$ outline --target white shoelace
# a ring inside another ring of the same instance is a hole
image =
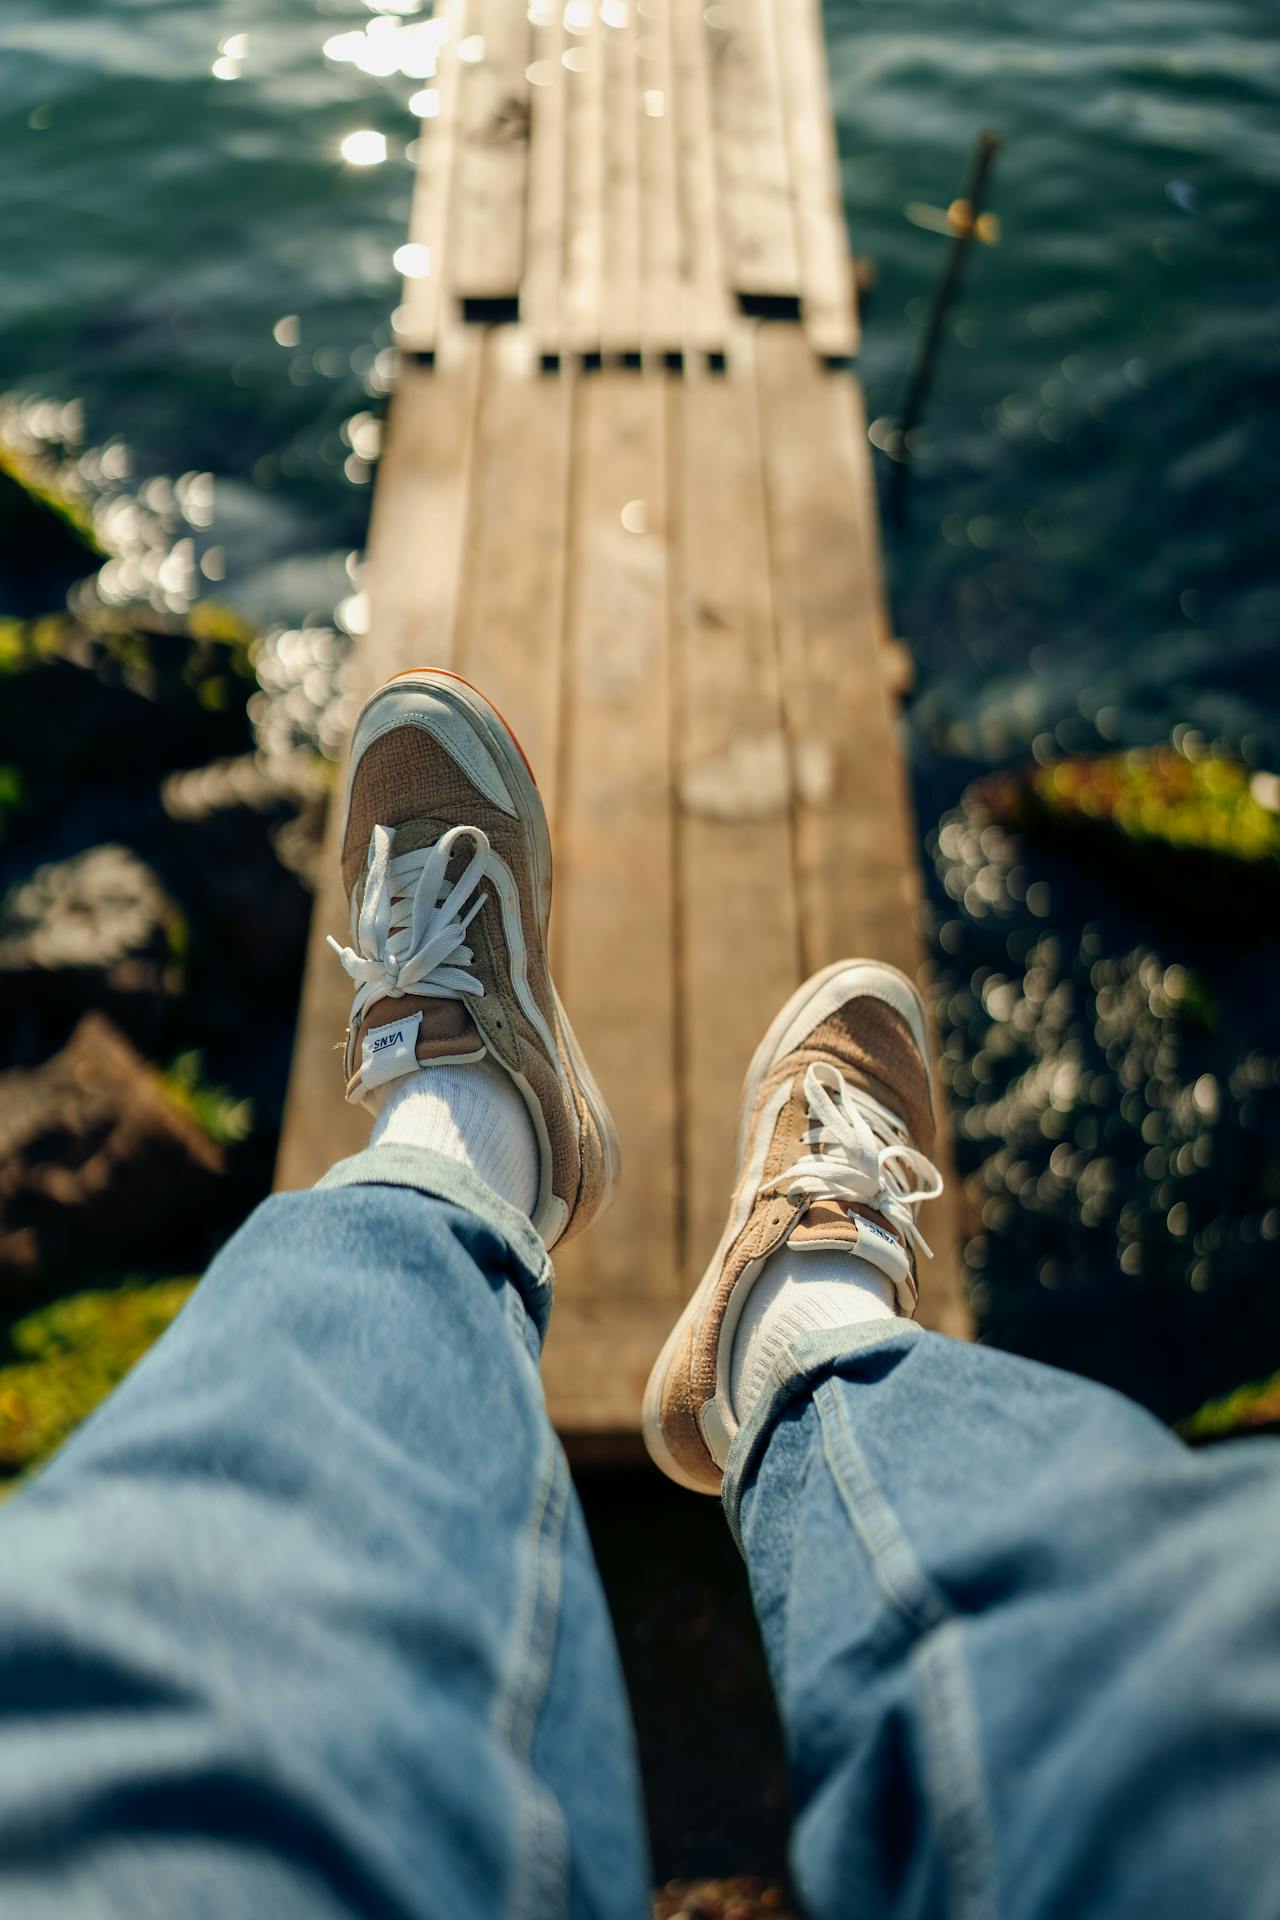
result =
[[[353,1030],[371,1006],[384,997],[411,995],[452,1000],[484,997],[484,986],[470,970],[475,955],[465,941],[466,930],[489,896],[475,893],[485,873],[491,843],[481,829],[462,824],[447,831],[434,846],[392,857],[393,830],[377,825],[371,837],[365,890],[356,929],[357,948],[344,947],[331,935],[327,941],[356,985],[351,1021]],[[447,872],[452,849],[463,836],[474,842],[474,854],[455,884],[448,886]]]
[[[944,1188],[940,1173],[926,1155],[903,1140],[904,1126],[897,1116],[867,1093],[850,1085],[833,1063],[815,1061],[806,1071],[803,1086],[812,1126],[804,1140],[815,1150],[797,1161],[760,1190],[784,1190],[790,1198],[805,1195],[844,1204],[858,1202],[881,1214],[926,1256],[932,1257],[931,1249],[918,1230],[912,1209],[921,1202],[938,1197]]]

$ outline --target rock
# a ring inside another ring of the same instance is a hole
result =
[[[192,988],[201,998],[204,1013],[213,1025],[242,1024],[247,1006],[252,1005],[260,1021],[269,1002],[285,1022],[291,1021],[301,974],[310,910],[306,867],[313,865],[323,831],[325,785],[310,755],[277,760],[247,755],[169,777],[160,790],[166,819],[156,847],[156,864],[190,920],[192,933]]]
[[[0,1290],[10,1309],[58,1274],[89,1263],[98,1271],[160,1255],[170,1262],[201,1248],[201,1236],[216,1206],[226,1157],[191,1117],[167,1096],[157,1075],[106,1018],[91,1013],[80,1022],[65,1050],[38,1068],[0,1073]]]
[[[21,767],[29,811],[42,812],[61,803],[70,789],[136,790],[179,767],[188,767],[247,748],[253,739],[245,705],[253,685],[250,632],[213,609],[194,609],[186,621],[134,608],[126,614],[93,607],[82,616],[66,613],[26,622],[0,620],[0,762]]]
[[[1188,899],[1237,938],[1255,941],[1272,938],[1280,909],[1280,782],[1275,775],[1253,770],[1223,753],[1203,750],[1184,744],[1091,757],[1073,756],[1020,772],[993,775],[970,788],[965,802],[1000,826],[1050,847],[1110,883],[1125,898],[1161,916],[1185,917]]]
[[[243,812],[270,820],[269,842],[281,865],[314,892],[316,866],[322,846],[327,802],[334,769],[306,750],[277,755],[245,754],[172,775],[161,784],[161,800],[166,814],[175,822],[199,824],[229,813]]]
[[[1227,1396],[1209,1401],[1194,1414],[1177,1424],[1177,1432],[1190,1444],[1197,1445],[1254,1435],[1275,1435],[1280,1433],[1280,1371],[1262,1380],[1243,1385]]]
[[[93,534],[89,519],[77,502],[58,495],[18,448],[6,444],[0,431],[0,604],[8,614],[34,614],[62,605],[69,588],[101,565],[104,555]]]
[[[62,1042],[74,1018],[91,1007],[108,1011],[137,1037],[159,1030],[165,1002],[181,989],[186,933],[184,917],[147,866],[126,847],[107,844],[40,867],[12,887],[0,902],[0,980],[6,1015],[0,1027],[9,1057],[35,1058]]]

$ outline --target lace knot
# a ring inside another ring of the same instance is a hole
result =
[[[762,1191],[781,1190],[790,1198],[822,1198],[847,1208],[851,1203],[864,1204],[880,1214],[927,1258],[933,1254],[916,1225],[914,1208],[942,1193],[943,1179],[926,1155],[907,1141],[902,1121],[872,1096],[850,1085],[833,1062],[814,1062],[806,1071],[803,1088],[812,1125],[804,1140],[813,1149],[763,1186]]]
[[[364,894],[354,933],[355,946],[344,946],[331,935],[326,940],[357,987],[350,1020],[353,1030],[371,1006],[385,997],[482,998],[485,988],[471,970],[475,957],[464,935],[488,896],[477,892],[486,869],[491,844],[481,829],[463,824],[448,830],[434,846],[392,857],[393,830],[377,824],[371,836]],[[447,870],[456,844],[465,838],[473,844],[472,856],[456,882],[450,887]]]

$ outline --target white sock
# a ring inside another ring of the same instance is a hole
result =
[[[730,1395],[735,1417],[741,1425],[774,1377],[774,1362],[788,1341],[797,1335],[820,1329],[832,1329],[896,1315],[896,1297],[892,1282],[881,1270],[855,1255],[827,1249],[798,1252],[784,1245],[769,1258],[750,1290],[735,1331],[730,1364]]]
[[[540,1162],[538,1141],[526,1103],[508,1073],[493,1060],[464,1064],[434,1063],[391,1083],[374,1123],[370,1145],[409,1144],[426,1147],[468,1165],[488,1186],[523,1213],[531,1215],[537,1202]]]

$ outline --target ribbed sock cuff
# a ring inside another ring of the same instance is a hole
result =
[[[751,1288],[735,1330],[730,1367],[730,1394],[735,1417],[742,1425],[775,1375],[775,1362],[791,1339],[805,1333],[851,1325],[873,1319],[896,1317],[895,1291],[891,1280],[875,1266],[853,1254],[828,1249],[797,1253],[785,1245],[769,1258]]]
[[[481,1180],[522,1213],[532,1216],[538,1197],[540,1162],[538,1141],[526,1103],[508,1073],[493,1060],[459,1065],[444,1062],[428,1064],[391,1086],[374,1124],[370,1145],[402,1144],[426,1147],[467,1164]]]

